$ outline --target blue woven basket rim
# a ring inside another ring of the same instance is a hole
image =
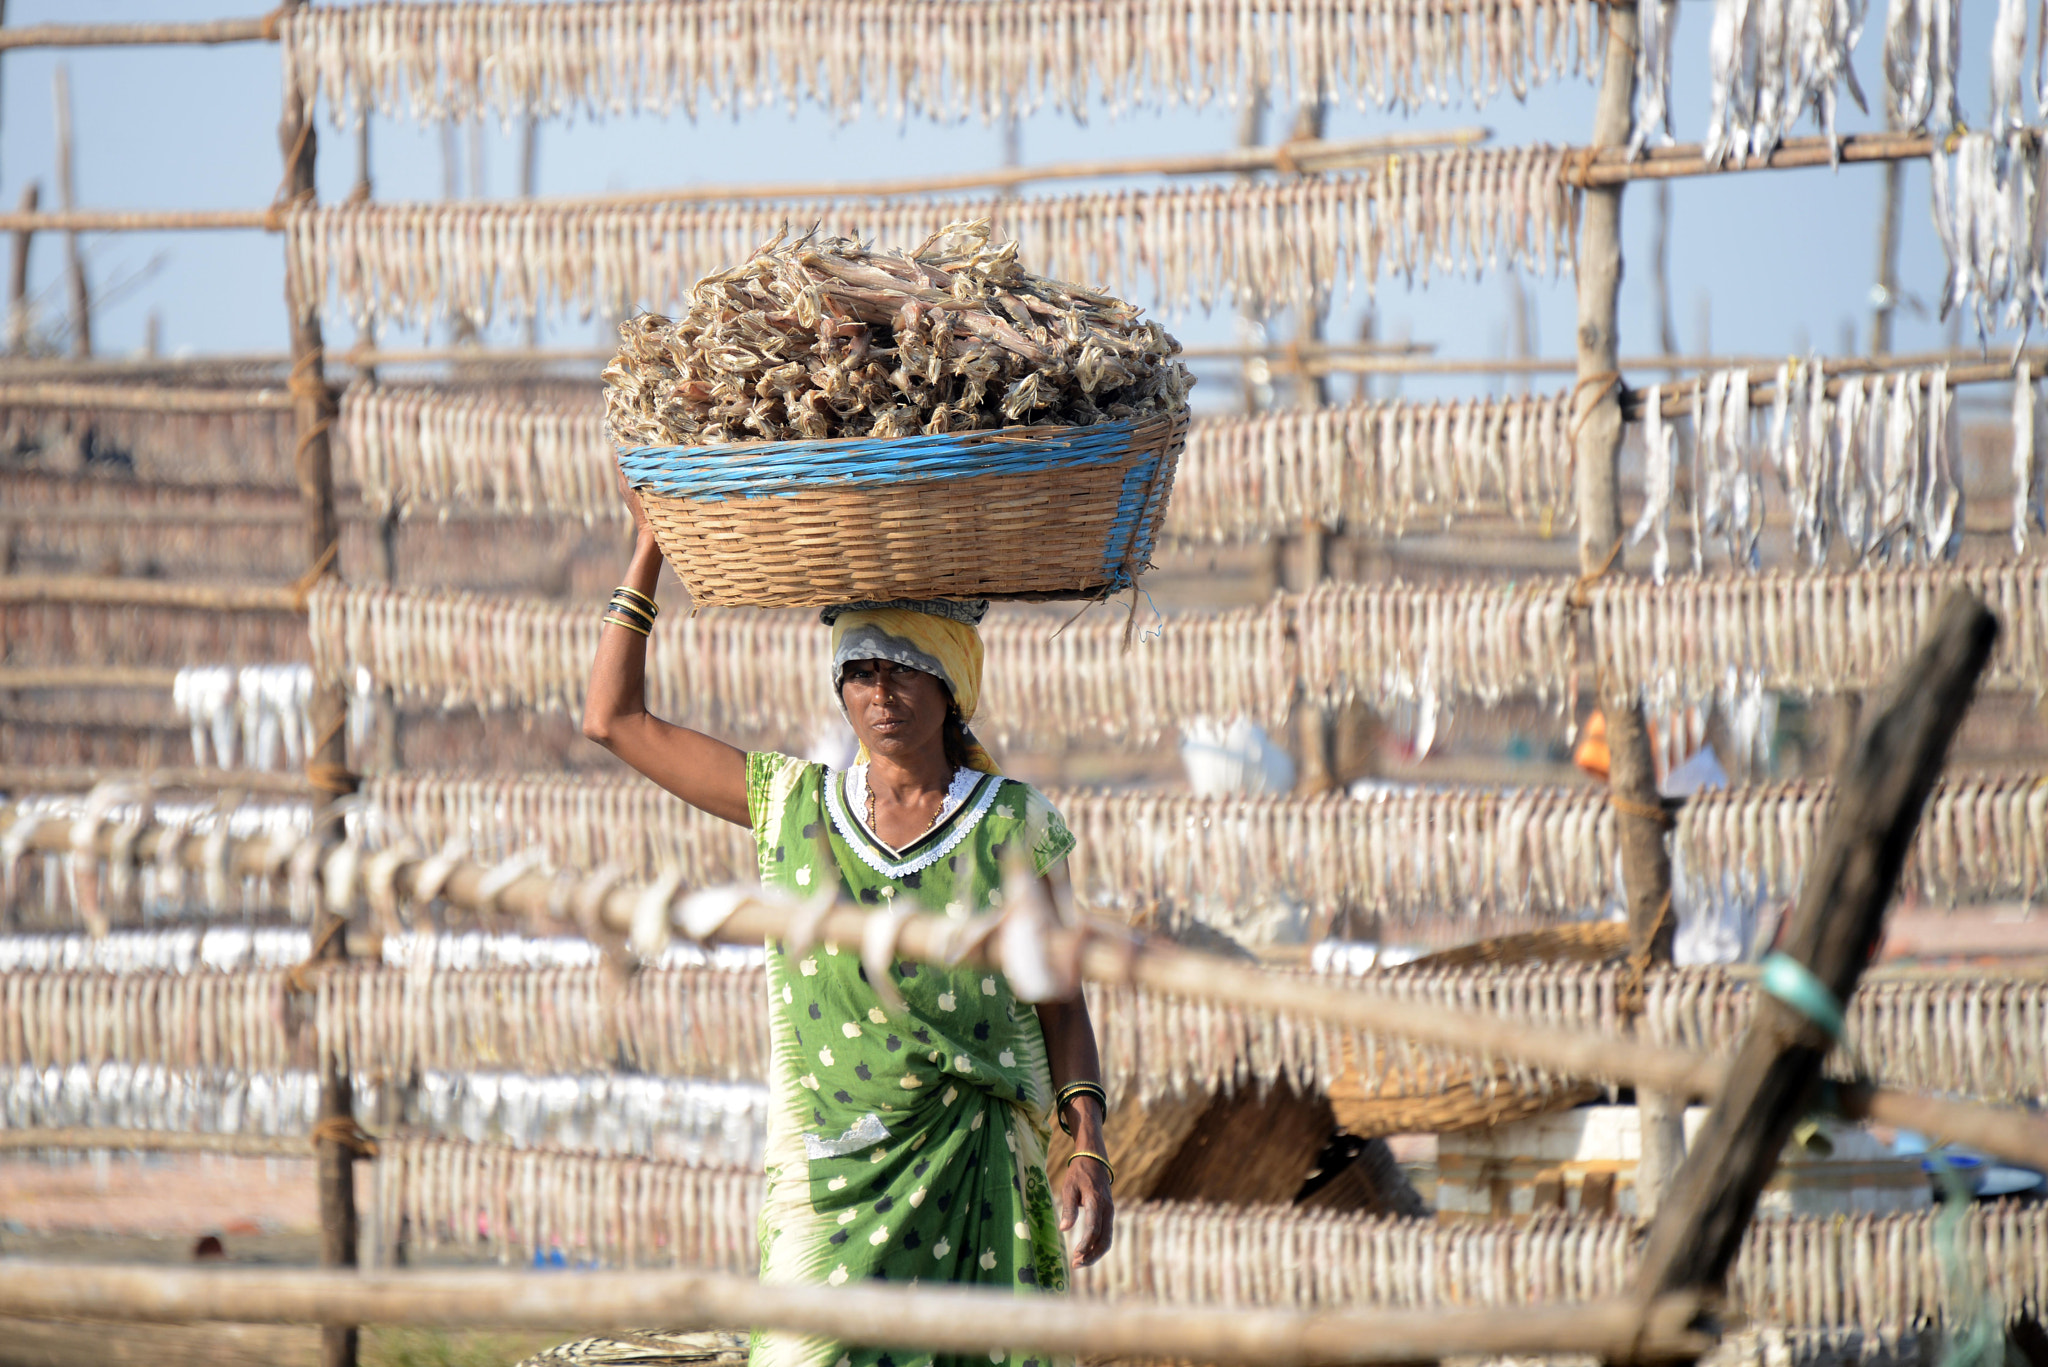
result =
[[[960,447],[1020,443],[1051,445],[1066,440],[1090,439],[1120,430],[1130,436],[1158,425],[1169,424],[1186,418],[1185,409],[1173,413],[1084,425],[1026,425],[967,432],[880,438],[862,436],[818,439],[737,442],[718,445],[688,446],[651,445],[615,447],[619,456],[665,456],[734,458],[752,455],[786,455],[813,451],[823,453],[866,445],[905,449],[942,448],[948,444]]]

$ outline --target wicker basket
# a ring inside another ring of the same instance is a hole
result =
[[[664,553],[698,606],[815,606],[860,599],[929,598],[1047,599],[1100,597],[1128,587],[1148,564],[1187,431],[1184,412],[1148,420],[1073,427],[1024,427],[938,436],[757,443],[705,448],[642,447],[621,453],[621,466],[638,494]]]
[[[1443,1133],[1507,1123],[1574,1106],[1597,1097],[1602,1089],[1590,1083],[1567,1083],[1545,1090],[1528,1090],[1515,1085],[1504,1067],[1489,1078],[1469,1069],[1449,1087],[1423,1087],[1392,1059],[1346,1059],[1346,1066],[1330,1087],[1330,1102],[1339,1123],[1346,1132],[1366,1139],[1406,1133]],[[1619,923],[1593,922],[1562,925],[1462,946],[1410,962],[1393,972],[1449,967],[1546,962],[1605,963],[1625,955],[1629,928]]]

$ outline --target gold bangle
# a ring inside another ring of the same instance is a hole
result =
[[[1115,1177],[1114,1167],[1105,1156],[1097,1152],[1077,1149],[1068,1160],[1068,1166],[1077,1159],[1085,1157],[1099,1162],[1107,1172],[1110,1186],[1113,1188]]]
[[[638,633],[645,637],[651,637],[650,630],[624,618],[607,612],[602,621],[607,624],[617,625]]]
[[[652,614],[658,614],[659,606],[652,597],[628,586],[622,585],[615,590],[615,596],[622,593],[644,605],[645,609]]]

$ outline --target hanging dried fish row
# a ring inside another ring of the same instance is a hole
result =
[[[5,642],[7,663],[12,666],[100,664],[139,667],[177,668],[195,659],[227,664],[292,662],[307,655],[304,623],[289,610],[232,612],[166,607],[137,607],[99,604],[0,602],[0,640]]]
[[[1591,0],[1294,0],[1283,6],[1249,6],[1224,0],[1110,0],[1078,6],[1063,0],[770,0],[625,0],[593,2],[479,8],[462,4],[379,3],[292,11],[280,23],[287,96],[308,111],[324,96],[337,122],[358,120],[368,111],[429,122],[682,111],[689,115],[775,104],[815,103],[842,120],[858,116],[1003,119],[1047,107],[1084,120],[1099,101],[1111,111],[1239,101],[1257,91],[1278,103],[1322,97],[1402,110],[1467,97],[1475,103],[1561,75],[1593,75],[1606,31]]]
[[[762,969],[757,960],[641,969],[622,982],[610,965],[439,970],[354,963],[317,974],[309,1039],[295,1041],[286,1023],[287,973],[271,970],[179,974],[25,971],[0,974],[0,1065],[46,1068],[112,1062],[273,1073],[323,1062],[370,1081],[402,1079],[419,1070],[585,1073],[624,1068],[664,1077],[760,1078],[766,1061]],[[1471,1054],[1236,1006],[1091,985],[1088,998],[1108,1062],[1107,1090],[1149,1102],[1176,1092],[1214,1094],[1284,1082],[1322,1093],[1360,1067],[1399,1072],[1416,1094],[1463,1085],[1541,1092],[1567,1081]],[[1976,978],[1890,973],[1872,976],[1850,1005],[1848,1041],[1830,1060],[1836,1077],[1863,1071],[1883,1085],[2012,1101],[2048,1099],[2048,982],[1986,973]],[[1557,1028],[1615,1033],[1622,1028],[1623,968],[1568,965],[1398,970],[1368,975],[1373,991]],[[1651,1043],[1724,1054],[1738,1042],[1750,1011],[1751,985],[1739,971],[1702,968],[1649,973],[1637,1032]]]
[[[765,1136],[767,1093],[759,1083],[601,1073],[553,1075],[429,1070],[396,1084],[405,1125],[414,1132],[526,1148],[549,1146],[759,1169]],[[105,1128],[225,1134],[309,1135],[319,1112],[320,1074],[309,1069],[246,1073],[111,1062],[0,1069],[0,1128]],[[383,1114],[382,1083],[354,1078],[355,1114]]]
[[[1118,1210],[1118,1236],[1102,1263],[1076,1272],[1075,1293],[1090,1298],[1255,1306],[1332,1306],[1417,1310],[1581,1302],[1623,1294],[1640,1258],[1641,1227],[1628,1217],[1551,1217],[1523,1225],[1402,1219],[1265,1207],[1138,1202]],[[386,1232],[405,1227],[428,1248],[452,1245],[513,1262],[557,1247],[576,1264],[752,1269],[761,1177],[756,1171],[556,1151],[532,1152],[399,1135],[380,1144],[373,1220]],[[1947,1235],[1936,1212],[1765,1219],[1752,1224],[1730,1277],[1731,1309],[1766,1324],[1807,1331],[1860,1331],[1879,1343],[1955,1320],[1980,1290],[2000,1306],[2007,1323],[2036,1313],[2048,1300],[2048,1212],[2038,1205],[2001,1204],[1972,1206],[1956,1239],[1967,1283],[1950,1282],[1941,1269]]]
[[[1269,607],[1179,617],[1154,644],[1126,653],[1122,615],[1102,611],[1060,629],[1068,615],[1035,609],[999,610],[983,627],[989,679],[976,731],[999,744],[1047,744],[1091,734],[1116,743],[1151,744],[1187,717],[1248,715],[1275,727],[1284,719],[1297,674],[1284,611]],[[601,623],[586,609],[525,600],[340,586],[324,582],[310,594],[310,630],[319,677],[352,682],[360,670],[408,704],[573,711],[579,704]],[[650,706],[684,724],[793,742],[839,722],[827,684],[827,636],[811,613],[708,611],[657,627],[648,656]]]
[[[1255,415],[1199,417],[1192,421],[1164,531],[1188,541],[1251,540],[1297,529],[1305,522],[1384,534],[1442,524],[1454,514],[1489,510],[1564,527],[1572,520],[1568,396],[1429,402],[1392,401]],[[596,404],[565,400],[539,402],[481,391],[449,395],[435,389],[356,385],[343,393],[340,424],[347,475],[370,505],[406,513],[453,507],[510,514],[550,513],[586,519],[624,519],[624,508],[610,475],[615,456]]]
[[[628,1268],[678,1265],[746,1273],[757,1269],[762,1177],[753,1167],[699,1165],[669,1160],[475,1144],[406,1135],[380,1139],[372,1208],[373,1225],[394,1240],[401,1228],[412,1247],[495,1251],[503,1262],[528,1262],[536,1252],[558,1250],[576,1266],[595,1261]]]
[[[2043,185],[2048,144],[2035,132],[1973,133],[1957,130],[1930,157],[1933,216],[1950,267],[1939,310],[1942,316],[1967,304],[1972,308],[1980,336],[1994,329],[2031,328],[2048,310],[2048,224],[2044,224]]]
[[[1867,107],[1850,58],[1864,25],[1864,0],[1790,0],[1758,6],[1738,0],[1717,0],[1710,40],[1710,117],[1702,151],[1710,166],[1767,158],[1791,132],[1799,117],[1810,109],[1825,137],[1834,138],[1838,85],[1844,85],[1859,108]],[[1663,72],[1668,78],[1670,0],[1644,7],[1661,11],[1657,35],[1664,45]]]
[[[1554,272],[1570,266],[1572,211],[1561,173],[1569,150],[1532,146],[1395,155],[1369,172],[1292,179],[1024,197],[885,201],[802,201],[619,207],[500,204],[343,204],[294,208],[286,216],[288,267],[306,309],[317,310],[331,286],[350,318],[401,324],[443,316],[483,323],[500,307],[520,317],[550,309],[617,314],[676,308],[698,278],[751,256],[760,245],[794,224],[894,247],[913,248],[955,223],[989,220],[998,238],[1018,241],[1018,256],[1050,275],[1172,310],[1228,306],[1255,311],[1319,306],[1337,286],[1398,276],[1411,281],[1504,268]]]

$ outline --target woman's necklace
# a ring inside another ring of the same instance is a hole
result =
[[[869,831],[879,839],[879,833],[877,825],[877,799],[870,772],[866,785],[866,823]],[[942,793],[931,819],[919,838],[935,829],[946,809],[946,795]]]

